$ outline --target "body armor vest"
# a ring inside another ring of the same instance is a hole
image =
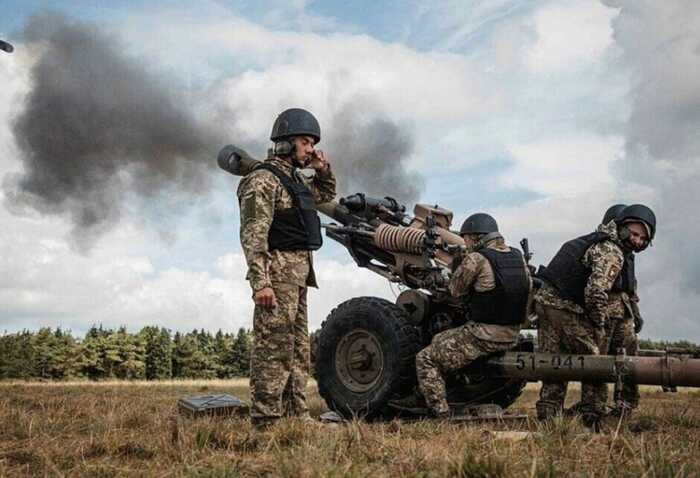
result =
[[[511,247],[509,252],[503,252],[492,249],[484,248],[477,252],[485,257],[493,270],[496,284],[495,288],[489,291],[472,292],[469,304],[470,316],[476,322],[499,325],[516,325],[522,323],[525,317],[530,287],[523,257],[519,250]]]
[[[321,225],[319,217],[315,208],[312,194],[306,185],[300,182],[296,182],[277,168],[269,164],[262,164],[257,169],[265,169],[271,172],[277,177],[292,199],[294,206],[283,210],[276,210],[273,219],[268,235],[268,250],[280,250],[284,251],[299,250],[318,250],[322,244]]]
[[[564,243],[560,249],[541,274],[542,278],[556,289],[562,298],[572,301],[585,308],[585,300],[584,291],[591,273],[591,269],[584,265],[581,260],[590,246],[611,238],[608,234],[600,232],[594,232],[587,235],[579,237]],[[619,275],[616,281],[621,288],[624,281]],[[632,267],[632,275],[635,272]]]
[[[615,292],[625,292],[631,295],[635,293],[636,291],[637,282],[635,272],[635,257],[633,252],[625,255],[622,269],[615,281],[611,290]]]

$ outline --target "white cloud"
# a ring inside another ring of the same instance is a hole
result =
[[[252,327],[252,302],[250,288],[244,278],[247,268],[241,252],[229,253],[217,259],[211,270],[202,271],[171,267],[157,270],[150,257],[163,253],[153,234],[124,223],[97,243],[88,256],[76,253],[64,239],[68,226],[59,219],[15,217],[0,209],[0,219],[4,225],[0,238],[0,301],[3,305],[0,315],[0,329],[16,330],[24,327],[63,326],[82,333],[92,324],[101,323],[109,327],[125,325],[133,331],[147,325],[165,326],[174,330],[189,330],[196,328],[234,330],[240,327]],[[330,310],[344,300],[361,295],[391,296],[387,281],[352,264],[320,259],[315,266],[321,285],[321,291],[312,289],[309,293],[311,328],[317,328]]]
[[[365,269],[360,268],[354,263],[342,263],[337,261],[322,260],[317,261],[316,270],[320,288],[309,290],[309,320],[310,330],[320,327],[321,323],[331,311],[341,303],[354,297],[369,296],[382,297],[393,302],[395,298],[388,281],[380,276]]]
[[[561,3],[554,2],[550,5],[537,11],[534,17],[537,40],[528,53],[527,62],[530,69],[536,73],[548,73],[563,70],[576,70],[598,59],[612,42],[612,30],[610,22],[617,14],[617,9],[608,8],[599,3],[586,0],[578,0]]]
[[[150,22],[146,28],[144,17],[129,21],[127,37],[135,50],[172,61],[174,54],[188,62],[213,61],[219,65],[227,62],[238,65],[248,65],[245,71],[219,83],[206,94],[215,96],[217,105],[225,104],[239,114],[239,125],[245,133],[257,138],[269,128],[270,119],[283,108],[293,104],[303,105],[313,110],[323,123],[343,103],[359,95],[370,96],[377,99],[379,106],[396,120],[420,118],[421,121],[454,122],[491,113],[502,107],[500,91],[491,87],[482,67],[462,55],[418,51],[397,43],[384,43],[365,35],[304,33],[267,29],[231,14],[213,18],[207,15],[196,18],[183,18],[179,12],[165,12],[155,28]],[[217,46],[209,55],[201,55],[213,45]],[[154,35],[159,39],[156,46],[150,40]],[[185,30],[176,26],[188,24]]]
[[[610,188],[614,182],[609,166],[622,154],[623,142],[620,137],[588,137],[580,135],[575,137],[542,140],[534,143],[512,145],[509,149],[516,162],[515,167],[507,172],[502,179],[505,186],[514,187],[524,184],[530,189],[549,196],[564,198],[590,193],[605,188]]]

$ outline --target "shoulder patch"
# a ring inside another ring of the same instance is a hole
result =
[[[250,191],[244,196],[241,207],[242,206],[241,214],[245,221],[255,219],[256,215],[256,191]]]
[[[613,281],[616,279],[621,269],[618,265],[611,265],[608,271],[607,276],[608,280]]]

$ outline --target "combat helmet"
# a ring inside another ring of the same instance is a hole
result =
[[[652,244],[655,235],[656,227],[656,218],[654,212],[647,206],[640,204],[633,204],[623,209],[616,218],[615,221],[618,226],[618,235],[630,248],[636,252],[642,251]],[[649,236],[648,240],[644,246],[636,248],[632,246],[629,240],[630,232],[626,225],[635,222],[640,222],[645,225]]]
[[[488,214],[484,213],[476,213],[469,216],[463,223],[460,229],[460,235],[469,234],[485,234],[498,232],[498,226],[496,220]]]
[[[616,223],[620,225],[632,222],[642,222],[649,228],[649,241],[654,239],[656,227],[656,218],[654,212],[647,206],[640,204],[634,204],[624,208],[619,214],[616,219]]]
[[[602,220],[602,224],[607,224],[611,221],[615,219],[627,206],[626,204],[616,204],[609,207],[605,213]]]
[[[292,108],[286,110],[279,114],[274,123],[272,129],[270,139],[274,142],[282,141],[291,137],[303,135],[313,137],[317,145],[321,139],[320,127],[317,120],[309,111],[299,108]]]

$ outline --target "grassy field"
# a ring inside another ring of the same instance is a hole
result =
[[[245,418],[186,418],[176,414],[176,398],[188,394],[227,392],[248,400],[246,381],[201,381],[191,382],[130,383],[126,382],[86,383],[0,383],[0,476],[188,476],[211,477],[238,476],[426,476],[496,477],[505,476],[578,476],[655,477],[700,476],[700,391],[665,394],[656,388],[643,389],[642,408],[625,423],[610,419],[601,434],[591,434],[574,419],[564,419],[545,426],[534,421],[479,424],[459,424],[426,421],[371,424],[356,422],[343,425],[309,424],[290,419],[265,432],[254,432]],[[512,410],[531,414],[538,388],[530,385]],[[311,390],[312,415],[320,414],[324,407],[315,390]]]

